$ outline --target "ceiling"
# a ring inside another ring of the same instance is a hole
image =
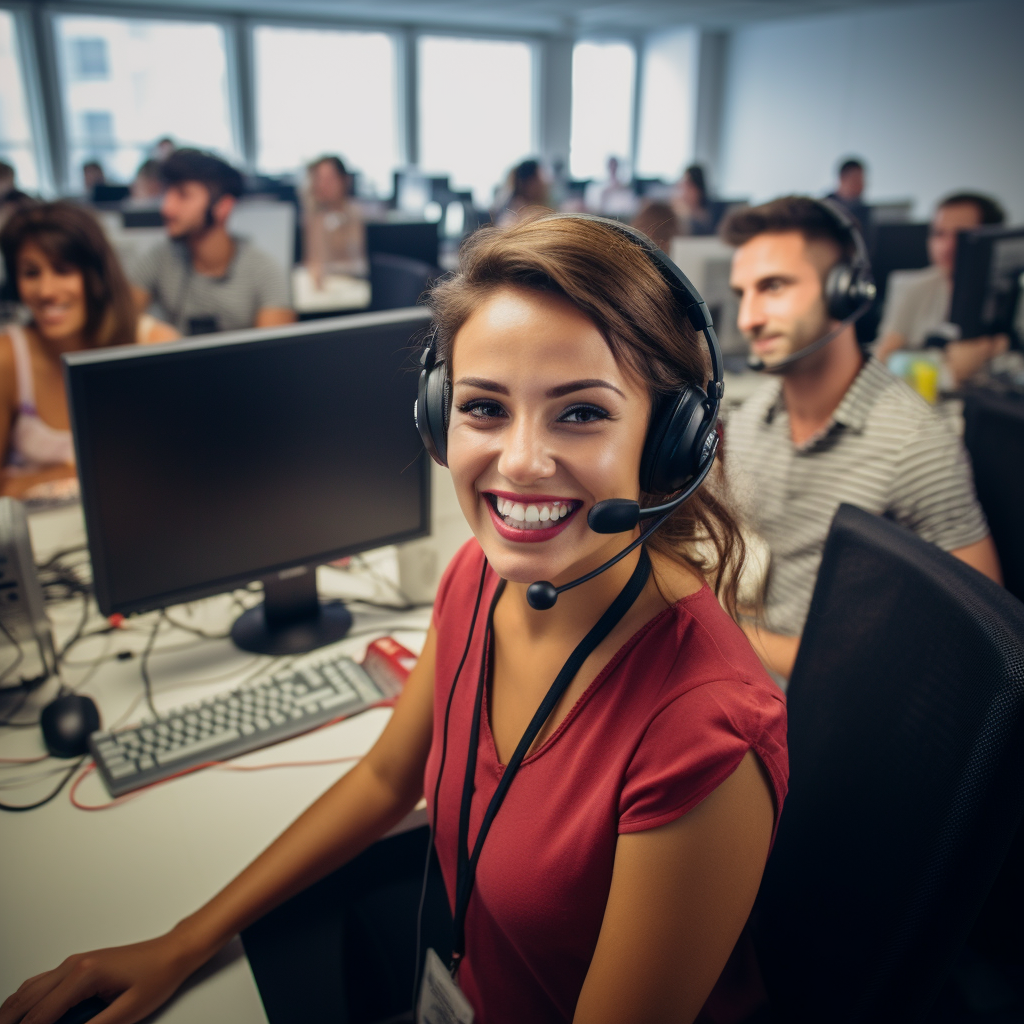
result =
[[[694,25],[714,29],[725,29],[752,22],[887,7],[933,4],[944,0],[98,0],[105,7],[130,7],[136,10],[176,10],[273,15],[292,18],[453,27],[482,30],[551,34],[571,34],[611,32],[644,32],[680,25]],[[70,6],[98,6],[96,0],[63,0]]]

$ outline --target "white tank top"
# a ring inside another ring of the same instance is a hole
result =
[[[34,385],[28,341],[21,326],[8,325],[7,334],[11,341],[15,364],[19,403],[9,442],[6,468],[15,472],[26,472],[56,465],[73,465],[75,461],[73,442],[71,431],[54,428],[40,418],[34,401]]]

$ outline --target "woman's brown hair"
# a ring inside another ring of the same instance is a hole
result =
[[[675,393],[687,384],[705,387],[711,372],[706,344],[682,313],[665,281],[643,250],[618,231],[597,221],[555,215],[523,222],[506,229],[484,228],[469,238],[460,253],[460,270],[429,292],[438,358],[449,359],[455,336],[480,301],[500,286],[521,287],[564,296],[596,325],[618,361],[646,387],[653,403],[660,396]],[[690,566],[710,581],[728,613],[737,618],[737,584],[746,554],[741,532],[721,493],[724,485],[720,468],[716,466],[708,480],[650,539],[649,548]],[[641,493],[641,506],[659,504],[666,495]]]
[[[0,246],[3,256],[7,281],[17,288],[17,257],[24,245],[30,241],[36,244],[55,267],[72,267],[82,272],[86,307],[85,341],[89,348],[136,343],[138,314],[133,301],[129,285],[116,255],[96,219],[86,209],[67,201],[31,203],[18,209],[0,230]]]

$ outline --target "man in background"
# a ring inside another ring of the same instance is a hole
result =
[[[229,235],[226,225],[243,188],[242,176],[233,167],[211,154],[192,149],[178,149],[160,167],[164,190],[161,207],[168,238],[143,256],[129,274],[140,313],[155,301],[167,319],[184,335],[286,324],[294,321],[285,274],[270,257],[247,240]]]
[[[944,333],[950,310],[958,234],[984,226],[995,226],[1005,223],[1005,214],[1000,205],[988,196],[971,192],[960,192],[949,195],[939,203],[933,216],[928,239],[929,267],[918,270],[893,271],[888,280],[886,304],[878,334],[877,357],[883,361],[900,349],[920,350],[926,347],[929,338]],[[953,384],[958,384],[972,376],[992,358],[1006,350],[1008,340],[1003,336],[949,341],[945,346],[945,357]]]
[[[835,298],[829,305],[829,273],[841,261],[853,268],[859,259],[854,233],[826,204],[805,197],[788,197],[734,212],[723,226],[722,237],[736,247],[730,281],[740,300],[738,325],[769,378],[727,421],[723,444],[724,462],[730,488],[745,521],[768,545],[770,556],[762,621],[751,621],[743,628],[767,669],[786,680],[792,671],[831,521],[842,501],[895,520],[1001,583],[1000,568],[985,518],[975,496],[969,463],[959,438],[926,402],[857,345],[854,320],[864,303],[852,300],[853,310],[837,320]]]
[[[860,158],[848,157],[841,162],[838,169],[838,182],[834,191],[827,196],[828,199],[842,207],[863,233],[870,226],[870,207],[862,201],[865,188],[866,171],[864,162]]]

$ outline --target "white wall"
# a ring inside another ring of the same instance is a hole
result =
[[[869,165],[868,197],[916,199],[916,214],[925,219],[936,199],[952,189],[971,188],[991,193],[1004,204],[1012,221],[1024,223],[1024,4],[1018,0],[974,0],[783,21],[740,29],[733,34],[728,57],[723,120],[721,194],[763,200],[788,192],[819,194],[829,190],[837,158],[852,153],[863,157]]]

